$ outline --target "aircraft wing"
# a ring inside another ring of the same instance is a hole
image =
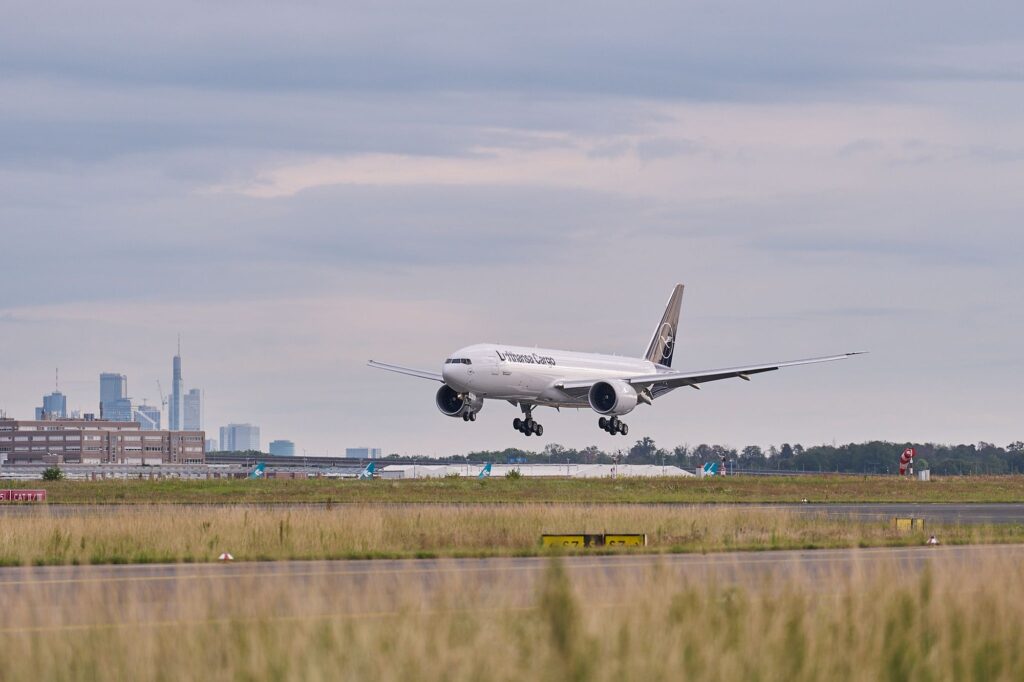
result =
[[[422,370],[370,360],[368,366],[420,378],[443,382],[442,375],[439,373]]]
[[[730,378],[738,378],[749,380],[750,375],[772,371],[785,367],[829,362],[848,358],[863,353],[856,352],[837,355],[773,363],[718,369],[694,371],[669,371],[619,378],[640,390],[650,390],[654,398],[682,386],[690,386],[698,389],[700,384]],[[589,389],[597,380],[557,382],[556,386],[568,392],[578,391],[582,389]]]

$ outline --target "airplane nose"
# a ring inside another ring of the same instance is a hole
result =
[[[442,377],[447,385],[458,391],[464,391],[469,390],[468,380],[468,376],[465,370],[465,366],[460,364],[446,364],[442,370]]]

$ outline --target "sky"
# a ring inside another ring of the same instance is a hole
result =
[[[205,429],[246,421],[261,426],[263,443],[284,437],[309,454],[340,454],[345,447],[375,446],[389,453],[432,455],[544,445],[623,447],[646,435],[661,445],[823,443],[871,440],[1008,443],[1022,438],[1024,197],[1024,7],[1017,3],[848,3],[372,2],[13,2],[0,25],[0,411],[26,419],[53,388],[56,367],[71,410],[97,411],[100,372],[124,372],[132,398],[158,403],[157,381],[170,391],[171,361],[180,332],[185,384],[205,391]],[[367,369],[368,358],[435,370],[458,347],[486,341],[641,356],[675,282],[687,285],[674,365],[692,370],[864,350],[868,356],[673,393],[629,414],[630,438],[607,436],[591,411],[537,412],[545,437],[525,438],[511,428],[515,407],[489,401],[474,424],[444,417],[433,404],[434,383]]]

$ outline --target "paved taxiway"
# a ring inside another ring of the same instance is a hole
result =
[[[0,602],[21,596],[46,609],[73,601],[85,592],[100,596],[102,601],[123,600],[134,594],[147,608],[133,613],[100,620],[106,627],[179,624],[179,606],[191,600],[207,600],[231,582],[256,599],[265,594],[292,595],[280,601],[279,618],[388,616],[408,612],[410,593],[421,603],[446,590],[472,594],[473,606],[492,604],[494,608],[529,608],[550,560],[545,558],[495,558],[483,559],[257,562],[223,564],[14,567],[0,569]],[[615,555],[566,557],[563,563],[570,579],[588,590],[582,597],[596,604],[614,605],[615,587],[652,578],[675,589],[682,585],[749,585],[762,590],[795,583],[803,589],[826,594],[838,578],[851,573],[889,570],[907,581],[933,561],[964,572],[986,560],[1021,562],[1024,558],[1024,545],[992,545],[751,552],[705,555]],[[85,611],[70,619],[64,615],[42,618],[35,614],[29,623],[8,618],[0,632],[72,629],[97,624],[96,615]]]
[[[533,582],[531,577],[545,570],[550,560],[546,556],[478,559],[342,560],[243,562],[208,564],[134,564],[74,566],[0,567],[0,593],[26,585],[59,587],[97,583],[129,585],[170,583],[193,580],[231,580],[241,578],[257,578],[263,581],[301,582],[311,579],[330,579],[340,588],[399,578],[428,585],[445,575],[495,575],[507,579],[518,575],[521,582]],[[988,557],[1024,559],[1024,545],[942,545],[934,547],[868,548],[767,551],[706,554],[655,554],[572,556],[561,559],[570,577],[577,578],[596,573],[623,581],[652,568],[681,578],[702,579],[709,574],[728,579],[757,578],[767,574],[805,577],[825,569],[832,571],[865,568],[895,562],[906,569],[920,569],[934,559],[966,565]]]
[[[854,518],[860,520],[885,519],[895,517],[913,517],[936,523],[951,523],[970,524],[993,523],[1003,524],[1012,523],[1024,523],[1024,504],[1014,503],[859,503],[853,504],[806,503],[802,504],[779,504],[753,505],[758,507],[777,508],[802,513]]]

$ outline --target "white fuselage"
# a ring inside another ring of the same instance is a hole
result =
[[[655,373],[660,368],[648,360],[609,355],[493,344],[477,344],[460,349],[451,355],[443,366],[442,375],[445,383],[459,393],[472,393],[483,398],[516,401],[527,401],[535,404],[563,407],[588,407],[587,395],[573,397],[556,387],[556,383],[567,381],[615,379]]]

